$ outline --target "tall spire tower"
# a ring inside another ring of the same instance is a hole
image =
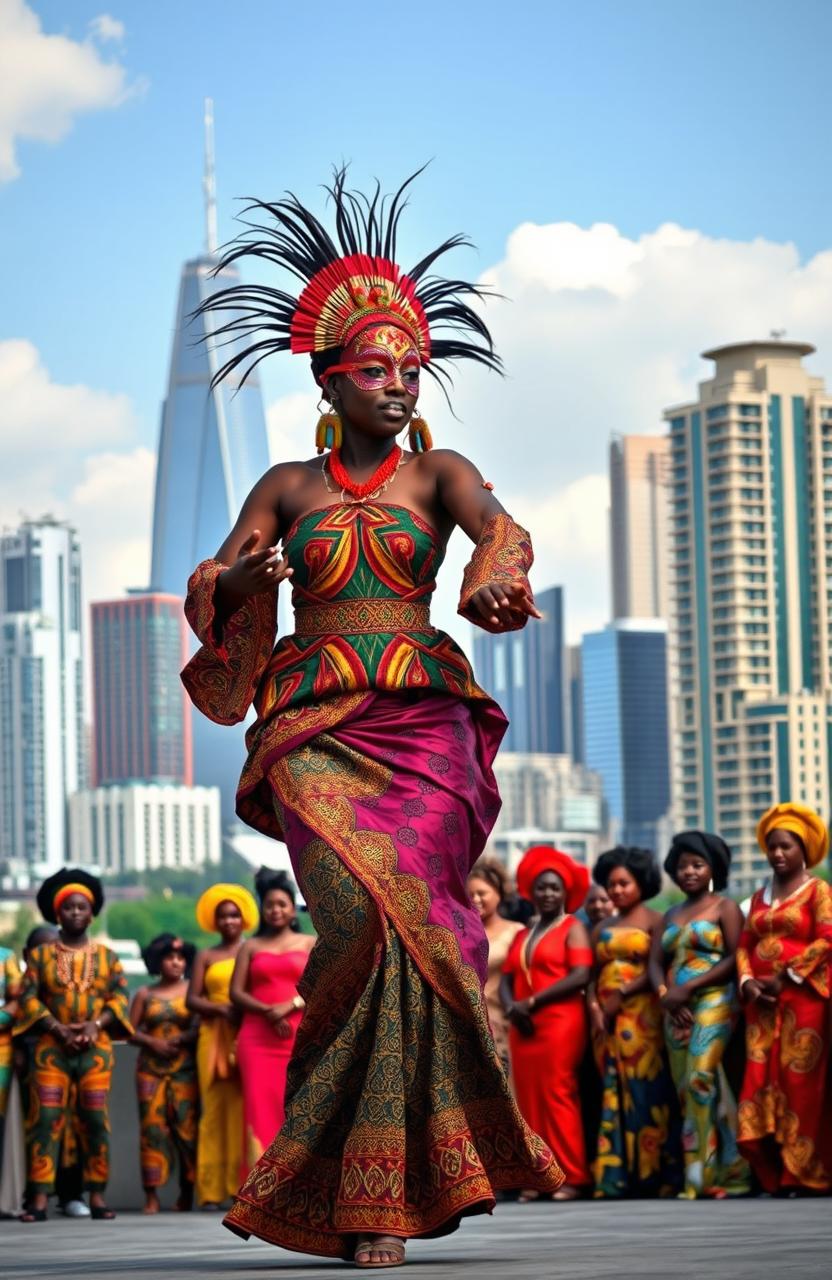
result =
[[[184,597],[189,574],[202,559],[214,555],[233,525],[245,497],[269,465],[266,424],[259,381],[255,373],[242,388],[232,375],[212,390],[210,382],[221,361],[229,356],[228,346],[216,348],[212,338],[214,320],[210,315],[194,320],[193,313],[210,293],[239,283],[239,274],[232,266],[216,274],[217,224],[214,168],[213,101],[204,100],[205,158],[203,189],[205,216],[205,246],[202,255],[185,263],[181,274],[166,399],[162,405],[154,509],[151,580],[152,589]],[[233,818],[235,786],[245,757],[242,725],[238,733],[216,726],[194,711],[194,781],[199,785],[215,785],[221,788],[224,820]]]

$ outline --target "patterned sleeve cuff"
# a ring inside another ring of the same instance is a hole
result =
[[[533,562],[533,551],[529,533],[519,525],[506,513],[498,513],[489,520],[484,527],[471,559],[464,572],[458,612],[470,622],[492,633],[519,630],[526,625],[527,615],[518,615],[517,621],[510,624],[494,624],[485,619],[472,604],[472,598],[481,587],[494,583],[523,581],[530,597],[532,593],[528,583],[528,573]]]

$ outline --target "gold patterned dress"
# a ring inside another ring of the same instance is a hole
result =
[[[70,1113],[75,1116],[81,1148],[84,1186],[92,1192],[106,1189],[110,1165],[110,1129],[108,1104],[113,1062],[112,1038],[108,1030],[100,1029],[95,1043],[77,1053],[68,1053],[60,1039],[44,1030],[35,1039],[30,1073],[26,1125],[28,1177],[27,1196],[53,1193],[62,1138]],[[107,946],[90,941],[84,948],[72,949],[55,940],[34,948],[29,955],[14,1035],[22,1035],[50,1015],[63,1025],[98,1019],[108,1009],[120,1034],[133,1034],[127,1015],[128,987],[119,959]]]
[[[172,1149],[178,1154],[180,1165],[180,1184],[194,1183],[196,1173],[197,1130],[199,1101],[193,1033],[196,1017],[186,1006],[185,994],[168,999],[151,988],[146,995],[141,1026],[136,1029],[159,1039],[169,1040],[176,1036],[185,1037],[180,1049],[173,1058],[160,1057],[143,1046],[138,1055],[136,1070],[136,1085],[140,1123],[140,1160],[142,1183],[146,1189],[163,1187],[170,1177]]]
[[[201,1111],[198,1134],[197,1179],[197,1198],[200,1204],[219,1204],[235,1194],[240,1184],[243,1159],[243,1109],[241,1084],[234,1058],[234,1028],[225,1017],[203,1018],[200,1026],[197,1045],[197,1064]],[[213,1003],[230,1004],[230,985],[236,958],[232,956],[214,962],[206,968],[204,976],[204,996]]]
[[[624,999],[611,1029],[595,1041],[596,1060],[602,1079],[602,1111],[594,1173],[597,1198],[667,1196],[680,1191],[682,1166],[678,1104],[665,1054],[661,1009],[656,995],[649,989]],[[651,943],[650,935],[640,928],[605,924],[596,941],[596,992],[600,1002],[646,973]]]

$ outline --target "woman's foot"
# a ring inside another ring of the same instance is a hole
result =
[[[104,1221],[109,1221],[115,1219],[116,1213],[108,1207],[101,1192],[93,1192],[90,1196],[90,1215],[93,1220]]]
[[[194,1183],[183,1183],[180,1187],[179,1195],[175,1203],[174,1208],[174,1212],[189,1212],[193,1209],[194,1197]]]
[[[530,1189],[524,1189],[518,1197],[517,1203],[523,1204],[535,1202],[540,1198],[540,1194],[538,1191]]]
[[[20,1216],[19,1221],[27,1224],[46,1221],[47,1215],[48,1198],[46,1194],[40,1192],[27,1200],[26,1209]]]
[[[564,1184],[553,1194],[552,1198],[554,1201],[563,1202],[573,1201],[579,1198],[580,1192],[579,1188],[568,1184]]]
[[[145,1190],[145,1203],[143,1209],[143,1214],[148,1215],[154,1215],[159,1213],[161,1209],[159,1198],[155,1190]]]
[[[374,1268],[391,1267],[403,1265],[405,1258],[405,1243],[403,1239],[392,1235],[378,1235],[370,1238],[360,1238],[357,1242],[354,1257],[355,1266],[365,1268]]]

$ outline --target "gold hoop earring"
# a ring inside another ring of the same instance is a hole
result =
[[[427,422],[415,407],[408,430],[409,447],[413,453],[422,453],[428,451],[433,447],[432,437]]]
[[[332,450],[341,446],[343,432],[341,419],[339,415],[334,400],[329,410],[324,406],[323,397],[318,402],[317,408],[320,415],[315,431],[315,444],[319,456],[326,449]]]

